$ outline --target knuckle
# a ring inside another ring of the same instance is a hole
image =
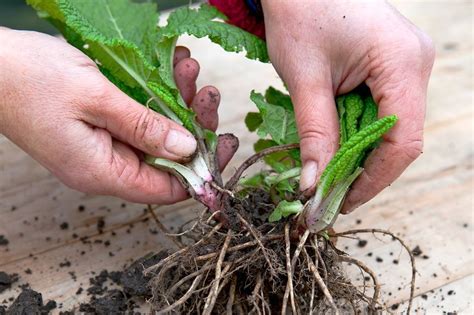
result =
[[[75,82],[73,89],[78,92],[74,93],[78,98],[76,102],[85,106],[89,106],[93,107],[102,106],[105,104],[110,103],[111,99],[111,84],[105,79],[99,75],[89,75],[86,80],[79,80],[83,83],[79,83]]]
[[[392,145],[394,146],[395,150],[395,155],[401,157],[405,156],[407,161],[411,162],[415,160],[422,154],[423,150],[423,138],[418,136],[415,138],[409,139],[402,142],[393,142]]]
[[[134,140],[138,143],[146,142],[150,137],[150,135],[154,135],[156,140],[156,135],[164,136],[165,132],[167,128],[165,121],[161,119],[151,111],[146,109],[144,109],[133,115],[136,115],[133,120],[135,122],[134,129]]]
[[[422,154],[423,150],[423,140],[421,139],[417,139],[419,140],[414,140],[410,141],[403,146],[403,151],[408,158],[412,161],[416,159]]]
[[[301,128],[301,131],[299,132],[301,141],[308,140],[312,140],[316,139],[318,140],[331,138],[332,136],[329,131],[328,128],[323,128],[322,126],[315,123],[309,123],[307,124],[306,124],[305,128]]]

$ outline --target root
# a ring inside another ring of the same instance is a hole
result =
[[[411,268],[411,272],[410,293],[407,310],[407,315],[409,315],[411,310],[414,297],[415,286],[416,276],[416,271],[415,260],[413,255],[410,249],[403,240],[390,231],[379,229],[355,229],[347,231],[338,233],[331,235],[336,237],[341,236],[353,235],[363,233],[370,233],[374,234],[377,233],[390,236],[394,239],[398,241],[404,248],[408,254],[410,258]]]
[[[210,293],[204,307],[203,315],[210,315],[217,297],[219,287],[219,283],[221,279],[221,271],[224,258],[232,236],[232,231],[228,230],[226,238],[222,248],[216,265],[215,272],[215,279],[212,286]]]
[[[147,275],[152,272],[158,269],[167,263],[171,261],[190,250],[191,247],[185,247],[164,259],[157,264],[145,269],[144,274]],[[209,238],[222,227],[222,223],[218,223],[206,236],[194,244],[193,246],[197,246],[199,245]]]
[[[276,276],[276,273],[273,267],[269,257],[268,257],[266,249],[261,241],[261,237],[260,237],[252,226],[239,214],[237,214],[237,215],[239,219],[245,226],[255,239],[255,240],[260,248],[268,265],[271,269],[272,276]]]
[[[185,236],[196,241],[172,254],[155,265],[148,268],[146,272],[153,275],[151,283],[153,295],[151,302],[158,314],[171,313],[224,314],[305,314],[376,313],[380,303],[380,285],[375,274],[362,262],[336,249],[331,241],[307,231],[297,240],[291,239],[291,223],[287,221],[256,226],[248,216],[235,211],[235,217],[240,228],[237,230],[225,229],[221,223],[211,222],[212,216],[202,217]],[[345,274],[343,268],[344,262],[353,264],[372,277],[374,285],[364,283],[363,288],[353,285]],[[365,293],[366,288],[373,288],[373,296],[367,297]],[[344,237],[355,232],[349,231],[333,235]],[[357,233],[379,232],[379,230],[356,230]]]
[[[338,308],[335,303],[333,297],[329,291],[326,285],[320,275],[317,269],[309,255],[306,250],[307,249],[303,247],[303,253],[305,254],[309,268],[313,274],[316,281],[329,303],[334,311],[336,315],[339,315],[339,311]]]
[[[354,258],[348,256],[340,255],[339,258],[342,262],[343,261],[354,264],[370,275],[374,283],[374,290],[373,297],[371,303],[371,307],[374,311],[376,308],[376,304],[378,300],[380,289],[380,285],[376,276],[375,273],[362,262]],[[365,289],[365,284],[364,287]]]
[[[235,294],[237,282],[237,280],[236,276],[232,276],[231,283],[229,290],[228,300],[226,306],[226,311],[227,315],[232,315],[233,313],[232,311],[234,302],[235,300]]]
[[[196,287],[198,286],[202,279],[203,275],[198,275],[194,280],[192,284],[186,293],[181,298],[171,305],[157,312],[157,315],[165,314],[175,309],[187,301],[194,292]]]
[[[178,239],[169,233],[170,231],[164,226],[155,213],[153,208],[151,204],[147,204],[147,210],[150,214],[155,222],[155,223],[160,231],[165,235],[179,248],[183,248],[184,246]]]
[[[288,223],[285,226],[285,250],[286,260],[287,276],[288,280],[283,299],[282,310],[282,315],[286,314],[287,303],[288,299],[288,294],[290,297],[291,305],[293,313],[296,314],[296,309],[294,296],[293,281],[293,276],[291,264],[290,247],[291,246],[290,241],[290,230],[289,232],[290,227]]]

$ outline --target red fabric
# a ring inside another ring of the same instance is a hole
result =
[[[265,40],[265,32],[264,21],[256,16],[250,11],[245,2],[245,0],[209,0],[209,3],[214,6],[228,17],[228,23],[234,25],[247,31]]]

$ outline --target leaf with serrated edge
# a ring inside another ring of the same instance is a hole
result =
[[[244,30],[232,25],[214,20],[217,19],[225,20],[227,18],[223,14],[214,7],[203,3],[198,9],[184,7],[173,11],[168,18],[168,23],[160,32],[160,36],[167,38],[171,38],[183,34],[188,34],[200,38],[207,36],[214,42],[220,45],[225,51],[236,52],[246,51],[246,56],[251,59],[257,59],[263,62],[269,61],[266,45],[264,41],[256,36]]]

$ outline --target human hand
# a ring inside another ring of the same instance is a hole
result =
[[[279,1],[261,0],[265,16],[266,35],[270,58],[276,70],[287,85],[294,104],[301,143],[301,152],[303,167],[300,183],[302,190],[313,188],[328,163],[338,148],[339,125],[334,96],[349,92],[365,81],[379,107],[379,117],[396,114],[400,120],[391,131],[384,136],[384,141],[369,157],[365,163],[365,170],[354,184],[341,211],[346,214],[372,198],[399,177],[406,167],[420,155],[422,148],[427,86],[435,55],[433,44],[429,37],[413,25],[385,1]]]
[[[94,62],[81,52],[60,39],[36,32],[17,31],[0,28],[0,127],[0,131],[70,187],[85,192],[95,194],[114,195],[133,202],[167,204],[184,199],[188,196],[177,179],[144,163],[141,158],[141,152],[178,161],[188,161],[196,149],[196,140],[185,128],[135,102],[103,76]],[[197,119],[205,128],[216,130],[218,121],[217,110],[220,100],[219,92],[213,86],[205,86],[196,95],[196,81],[200,65],[191,57],[188,49],[179,46],[175,52],[175,78],[184,100],[193,108],[204,108],[207,115]],[[223,142],[218,145],[219,166],[224,167],[237,149],[231,143]]]

